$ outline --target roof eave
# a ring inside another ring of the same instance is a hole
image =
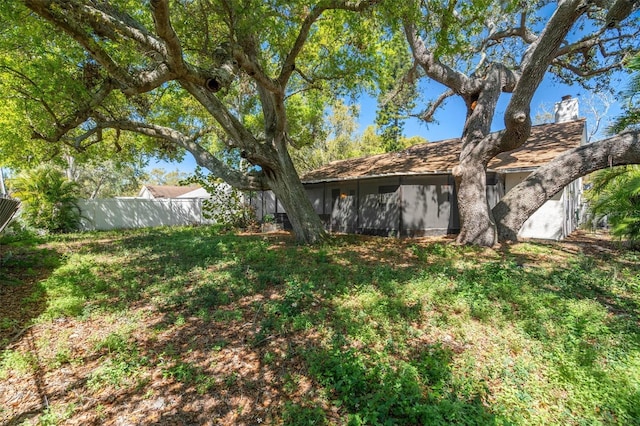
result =
[[[374,179],[400,177],[414,177],[440,175],[449,175],[453,172],[450,170],[446,171],[417,172],[413,173],[407,172],[371,175],[337,178],[330,178],[306,180],[300,181],[304,184],[314,184],[338,182],[346,182],[350,181]],[[513,168],[503,169],[487,169],[487,172],[503,174],[508,173],[515,173],[532,172],[538,169],[539,166],[532,166],[530,167]]]
[[[418,176],[427,176],[436,175],[451,174],[451,170],[446,171],[440,171],[418,172],[410,173],[412,172],[403,172],[384,174],[359,176],[339,178],[331,178],[311,180],[303,180],[302,183],[305,184],[314,184],[321,183],[340,182],[371,179],[380,178],[387,178],[409,176],[409,177]]]

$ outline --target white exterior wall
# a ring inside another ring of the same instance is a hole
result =
[[[565,212],[566,192],[566,188],[559,193],[540,207],[524,224],[518,234],[518,237],[525,238],[548,239],[559,240],[565,237],[568,233],[565,228],[566,216]],[[519,173],[507,173],[505,179],[505,188],[507,192],[526,178],[531,173],[527,172]]]
[[[186,193],[182,195],[175,197],[178,198],[209,198],[212,196],[203,188],[199,188],[192,191]],[[228,189],[219,187],[216,189],[223,190],[228,193]]]
[[[215,222],[204,218],[202,214],[202,199],[157,199],[123,198],[121,199],[110,199],[80,200],[79,205],[82,213],[81,230],[104,230],[151,227],[202,224],[210,224]]]
[[[145,187],[143,187],[140,192],[138,196],[138,198],[147,199],[154,199],[154,198],[151,192]]]

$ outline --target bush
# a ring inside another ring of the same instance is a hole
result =
[[[22,204],[21,217],[28,225],[38,229],[43,229],[50,232],[67,232],[77,230],[80,221],[81,215],[77,202],[80,187],[76,183],[66,179],[60,171],[49,166],[43,166],[38,168],[24,172],[18,176],[12,182],[15,197],[21,200]]]
[[[253,207],[244,202],[243,194],[239,191],[233,188],[225,187],[220,184],[219,186],[212,188],[205,187],[211,195],[211,198],[203,202],[203,216],[208,219],[213,219],[219,224],[233,228],[247,229],[256,226],[255,212]]]
[[[222,182],[218,179],[210,175],[206,176],[202,174],[201,170],[197,169],[195,175],[182,183],[196,183],[203,187],[211,196],[211,198],[203,202],[203,217],[214,220],[218,224],[230,228],[249,229],[253,229],[258,227],[254,208],[246,202],[244,194],[240,191]]]
[[[627,238],[632,241],[640,241],[640,168],[636,166],[622,166],[598,171],[593,177],[593,187],[587,194],[590,204],[590,209],[595,220],[600,221],[606,219],[611,228],[611,234],[621,238]]]

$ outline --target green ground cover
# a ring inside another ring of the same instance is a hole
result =
[[[4,309],[0,307],[0,424],[100,424],[123,420],[153,424],[292,424],[449,425],[640,424],[640,255],[607,242],[521,243],[492,250],[453,246],[448,239],[404,240],[338,235],[320,247],[298,246],[288,235],[237,235],[209,227],[76,234],[25,241],[4,241],[0,247],[0,290]]]

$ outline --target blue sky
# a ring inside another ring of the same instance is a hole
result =
[[[409,119],[405,124],[404,132],[407,137],[418,135],[432,142],[461,136],[465,115],[465,107],[461,98],[456,95],[447,100],[446,104],[435,115],[437,123],[426,124],[418,119]],[[588,118],[587,127],[592,126],[582,101],[591,95],[584,89],[578,86],[568,86],[554,81],[548,74],[536,93],[531,104],[532,117],[541,110],[541,106],[545,105],[547,110],[553,111],[553,105],[560,100],[562,96],[569,95],[579,98],[580,115]],[[182,162],[168,162],[151,160],[147,169],[164,168],[167,172],[177,170],[190,174],[195,170],[196,164],[192,156],[187,152]],[[365,96],[359,99],[360,108],[359,125],[359,131],[362,132],[367,126],[374,124],[376,112],[375,108],[376,104],[375,100]],[[494,132],[504,127],[502,120],[503,115],[509,100],[509,94],[503,94],[499,100],[492,129]],[[424,88],[434,92],[425,97],[435,98],[443,91],[442,86],[435,82],[431,82]],[[613,118],[620,114],[620,104],[614,104],[609,111],[607,117]]]

